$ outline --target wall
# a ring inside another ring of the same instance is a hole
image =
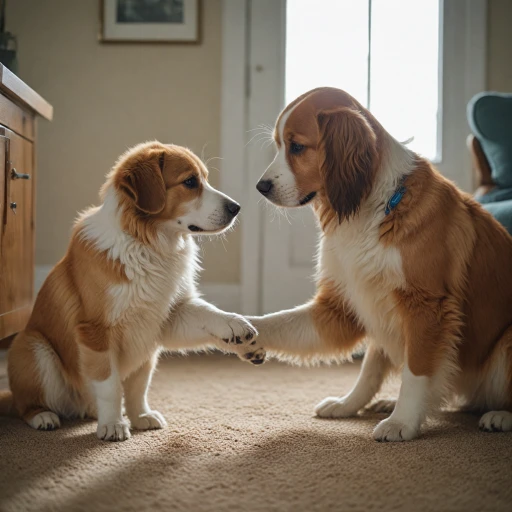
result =
[[[512,0],[488,0],[488,89],[503,92],[512,92],[512,32],[511,28],[512,20]]]
[[[153,139],[185,145],[201,155],[203,148],[205,157],[217,156],[219,149],[221,66],[221,0],[203,0],[203,41],[201,45],[182,45],[102,44],[98,42],[100,0],[8,0],[7,28],[17,36],[19,52],[19,76],[54,106],[55,115],[52,123],[40,121],[38,158],[36,261],[38,265],[54,264],[65,253],[72,224],[78,210],[97,202],[97,195],[105,175],[120,153],[137,142]],[[224,241],[203,243],[204,265],[204,281],[235,282],[239,281],[239,239],[237,230]],[[214,187],[219,183],[219,172],[211,170]],[[218,161],[213,161],[212,166],[220,167]]]
[[[164,45],[105,45],[98,43],[99,17],[99,0],[8,0],[7,26],[18,37],[20,76],[55,106],[55,120],[51,123],[41,122],[39,126],[40,146],[38,150],[39,179],[38,183],[36,263],[40,265],[54,264],[62,255],[67,245],[70,229],[76,212],[97,201],[97,192],[106,173],[118,155],[127,147],[140,141],[154,138],[187,146],[199,153],[204,149],[205,157],[216,156],[219,150],[221,66],[221,0],[203,0],[203,43],[198,46]],[[512,0],[489,0],[488,89],[512,92],[512,32],[509,27],[512,16]],[[239,229],[227,236],[227,241],[206,242],[201,245],[204,258],[204,282],[239,282],[240,246]],[[214,186],[219,184],[219,173],[212,169],[211,176]],[[213,161],[212,166],[221,168],[221,162]]]

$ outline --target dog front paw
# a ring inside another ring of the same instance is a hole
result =
[[[239,315],[231,315],[219,321],[217,326],[214,326],[212,335],[220,339],[228,345],[245,345],[254,344],[258,334],[255,328],[243,317]]]
[[[60,428],[60,421],[58,415],[50,411],[43,411],[32,418],[28,421],[29,425],[33,428],[39,430],[54,430]]]
[[[144,413],[131,420],[131,425],[132,429],[142,430],[146,430],[161,429],[167,426],[166,421],[162,414],[157,411],[149,411],[148,413]]]
[[[482,416],[480,420],[479,425],[480,430],[487,432],[501,432],[512,431],[512,413],[507,411],[489,411]]]
[[[419,429],[401,422],[394,420],[390,417],[380,422],[374,430],[373,436],[376,441],[383,442],[398,442],[411,440],[417,437],[419,433]]]
[[[125,441],[131,437],[128,424],[124,422],[120,421],[116,422],[102,424],[98,424],[97,431],[97,436],[100,440],[117,442],[118,441]]]
[[[243,360],[247,361],[255,365],[259,365],[265,362],[266,355],[266,351],[262,348],[258,348],[238,355]]]
[[[355,406],[349,402],[349,400],[345,397],[328,397],[321,401],[315,408],[315,412],[318,417],[325,418],[346,418],[356,416],[360,407]]]

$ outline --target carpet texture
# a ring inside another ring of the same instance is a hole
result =
[[[355,380],[360,364],[307,369],[287,366],[274,362],[255,368],[227,355],[169,357],[161,361],[152,386],[150,403],[167,417],[169,426],[166,430],[138,433],[125,443],[104,443],[96,439],[94,422],[64,422],[63,428],[55,432],[36,432],[16,419],[0,418],[0,508],[2,512],[25,511],[205,511],[321,511],[332,510],[369,511],[512,511],[512,435],[482,433],[477,430],[477,416],[445,411],[438,420],[430,421],[419,440],[400,444],[380,444],[372,441],[372,430],[383,414],[366,414],[350,420],[321,420],[313,417],[312,410],[315,403],[326,396],[347,392]],[[396,393],[397,382],[387,384],[381,396],[390,397]]]

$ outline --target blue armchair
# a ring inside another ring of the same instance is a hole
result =
[[[480,183],[474,197],[512,234],[512,94],[505,94],[490,92],[477,94],[469,103],[467,109],[467,118],[473,134],[468,137],[468,146],[472,155],[473,165],[479,176]]]

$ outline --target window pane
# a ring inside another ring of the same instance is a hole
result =
[[[410,148],[431,159],[440,158],[438,145],[439,73],[438,69],[439,55],[439,0],[372,0],[371,41],[370,92],[369,105],[370,109],[387,130],[396,138],[402,142],[414,136],[414,141],[409,144]]]
[[[286,25],[286,50],[285,101],[288,103],[304,92],[319,86],[331,86],[344,89],[366,106],[367,100],[368,34],[368,2],[364,0],[287,0]]]

